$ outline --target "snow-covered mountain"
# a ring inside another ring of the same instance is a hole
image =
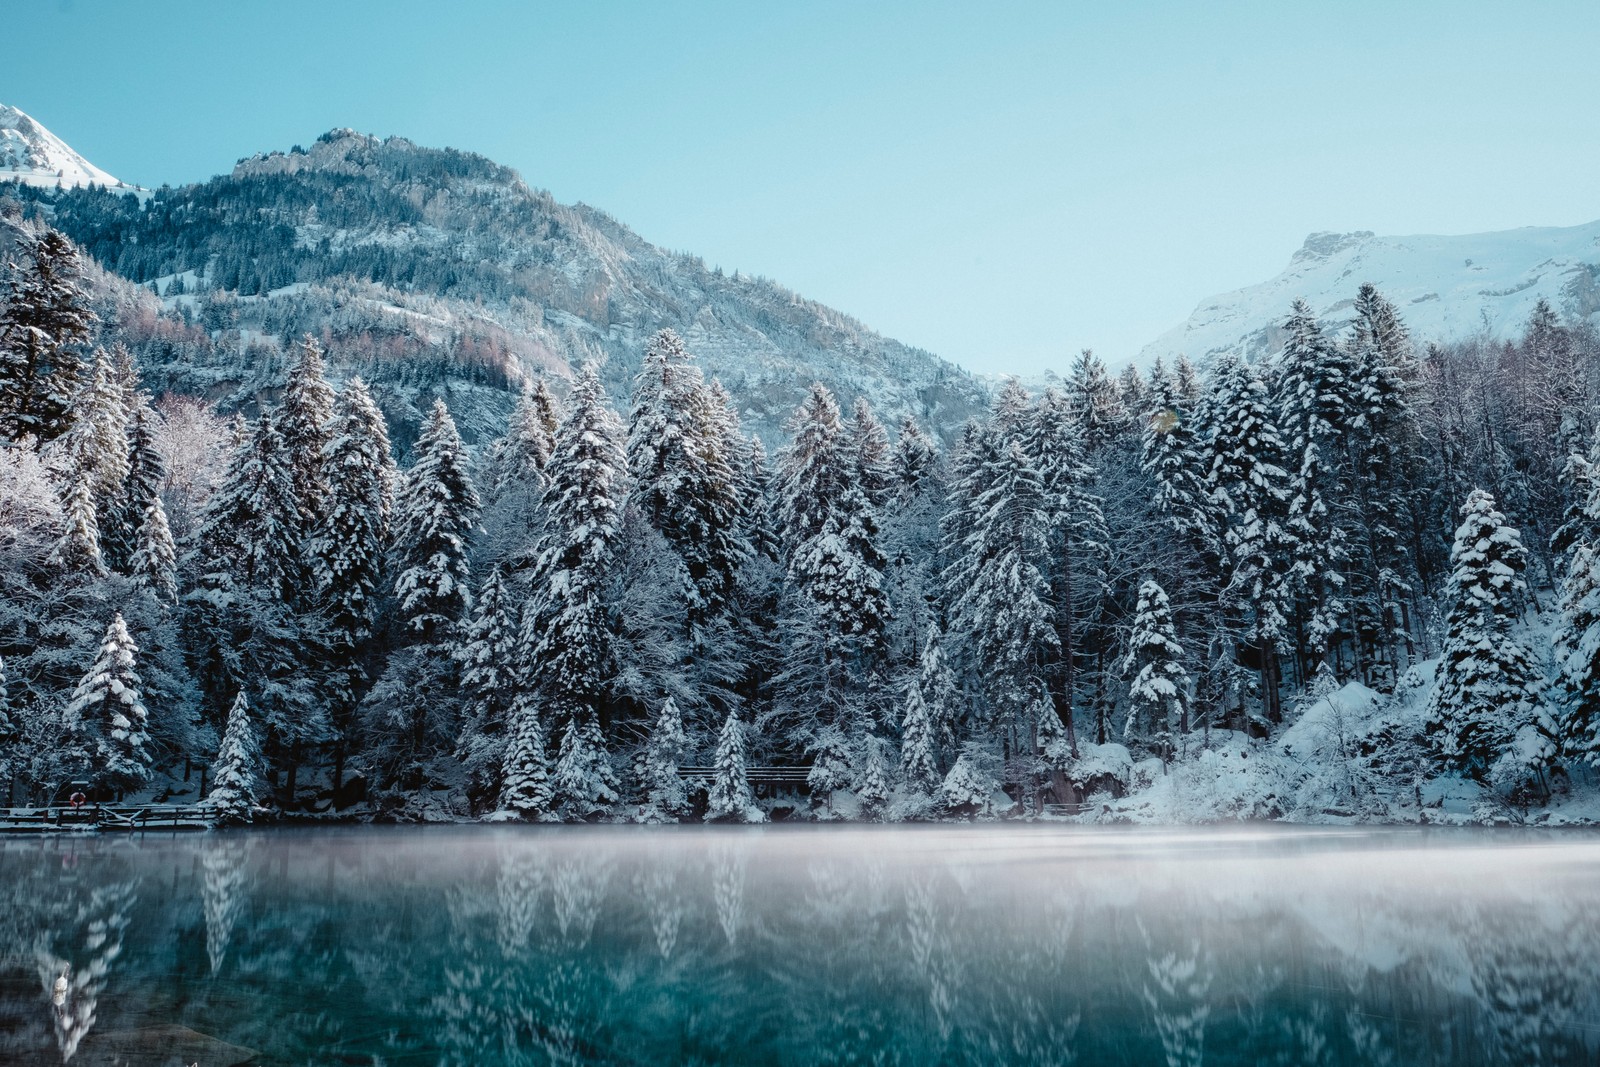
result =
[[[1166,332],[1140,352],[1141,365],[1183,354],[1199,363],[1230,349],[1253,359],[1272,353],[1282,344],[1281,326],[1294,299],[1305,297],[1326,327],[1338,329],[1350,321],[1353,300],[1361,283],[1371,282],[1399,308],[1414,337],[1429,341],[1459,340],[1483,330],[1496,339],[1518,335],[1541,297],[1570,319],[1588,319],[1600,309],[1600,221],[1573,227],[1536,227],[1461,236],[1379,237],[1370,232],[1311,234],[1283,272],[1271,280],[1204,300],[1186,322]]]
[[[987,404],[990,387],[954,365],[876,333],[846,314],[808,300],[769,280],[710,268],[696,256],[660,249],[595,207],[561,204],[510,169],[480,156],[338,129],[309,146],[243,159],[228,176],[156,193],[146,201],[84,189],[23,191],[43,215],[112,272],[158,289],[169,311],[206,330],[213,344],[206,352],[153,336],[145,368],[155,387],[202,394],[231,407],[249,408],[281,382],[282,353],[306,332],[324,340],[334,375],[358,373],[369,381],[402,441],[436,395],[445,397],[470,441],[497,433],[516,393],[533,373],[564,378],[576,363],[596,361],[614,398],[625,397],[649,336],[662,327],[677,329],[708,374],[720,378],[742,410],[747,428],[775,440],[812,380],[826,382],[845,402],[866,395],[886,422],[910,413],[946,435]]]
[[[0,104],[0,183],[15,182],[42,188],[73,188],[94,185],[120,189],[132,189],[107,172],[95,166],[42,125],[18,108]]]

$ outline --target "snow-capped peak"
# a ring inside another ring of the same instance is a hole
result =
[[[0,183],[14,181],[45,188],[69,188],[94,184],[114,188],[130,188],[109,173],[96,167],[42,125],[18,108],[0,104]]]
[[[1200,364],[1227,350],[1254,359],[1270,356],[1282,344],[1282,325],[1295,298],[1305,298],[1325,328],[1336,333],[1352,320],[1354,298],[1362,282],[1370,282],[1399,309],[1413,336],[1422,341],[1454,341],[1480,333],[1497,340],[1521,334],[1536,303],[1542,298],[1570,321],[1600,320],[1600,221],[1573,227],[1528,227],[1506,231],[1454,236],[1377,236],[1369,231],[1310,234],[1282,273],[1268,281],[1204,300],[1187,320],[1144,348],[1137,362],[1148,367],[1158,356],[1169,361],[1181,353]]]

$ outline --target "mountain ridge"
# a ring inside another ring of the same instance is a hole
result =
[[[1226,351],[1256,360],[1270,355],[1282,342],[1281,325],[1294,298],[1305,298],[1326,328],[1338,332],[1351,320],[1354,296],[1361,283],[1371,282],[1398,307],[1413,336],[1426,341],[1458,341],[1482,333],[1497,341],[1519,335],[1536,303],[1542,298],[1572,321],[1588,321],[1600,313],[1600,221],[1567,227],[1529,227],[1462,235],[1379,236],[1370,231],[1312,233],[1275,278],[1203,299],[1189,318],[1142,348],[1138,360],[1143,365],[1182,354],[1201,364]]]
[[[483,411],[467,412],[462,431],[478,438],[496,432],[518,390],[539,373],[565,378],[579,364],[596,361],[613,396],[626,396],[645,343],[661,327],[678,330],[708,375],[722,379],[752,430],[773,441],[814,378],[827,384],[846,401],[866,395],[887,422],[912,414],[945,436],[988,403],[988,383],[924,350],[882,336],[850,316],[762,278],[708,267],[696,256],[659,248],[602,210],[584,204],[566,205],[528,184],[515,170],[471,152],[423,147],[403,137],[380,138],[340,127],[304,147],[246,156],[226,175],[154,193],[142,203],[88,189],[31,189],[24,198],[107,269],[158,291],[168,312],[187,315],[237,356],[233,366],[186,367],[157,355],[154,376],[176,391],[201,393],[240,408],[272,386],[265,376],[301,333],[324,337],[334,375],[360,372],[380,390],[393,385],[385,412],[404,424],[417,421],[432,395],[466,394],[488,382]]]

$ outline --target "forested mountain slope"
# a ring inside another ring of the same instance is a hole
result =
[[[847,397],[866,395],[887,418],[915,414],[941,431],[952,429],[986,402],[988,388],[949,363],[878,335],[851,318],[761,279],[708,267],[696,257],[661,250],[596,208],[563,205],[525,184],[515,172],[477,155],[336,129],[310,146],[243,159],[229,175],[177,189],[164,188],[146,202],[94,190],[14,192],[111,271],[159,290],[168,309],[180,310],[207,334],[207,342],[158,344],[138,352],[152,384],[244,407],[280,377],[282,353],[306,332],[324,341],[334,376],[362,373],[405,442],[433,396],[445,396],[470,443],[499,432],[513,399],[532,375],[567,377],[578,363],[598,361],[607,387],[620,392],[637,370],[644,342],[657,328],[673,327],[692,345],[702,367],[730,390],[748,427],[771,438],[815,379]]]

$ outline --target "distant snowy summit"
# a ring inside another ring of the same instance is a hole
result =
[[[1400,309],[1413,337],[1426,341],[1455,341],[1483,332],[1496,339],[1518,335],[1541,297],[1570,319],[1588,319],[1600,311],[1600,225],[1600,221],[1574,227],[1531,227],[1474,235],[1378,237],[1369,231],[1311,234],[1283,272],[1269,281],[1204,300],[1185,323],[1167,332],[1140,352],[1140,365],[1182,354],[1201,364],[1228,350],[1256,360],[1281,347],[1281,327],[1295,298],[1306,298],[1327,329],[1340,330],[1353,318],[1353,300],[1361,284],[1371,282]]]
[[[0,104],[0,184],[14,181],[42,188],[69,188],[96,185],[133,192],[143,192],[137,187],[128,185],[91,163],[42,125],[18,108]]]

